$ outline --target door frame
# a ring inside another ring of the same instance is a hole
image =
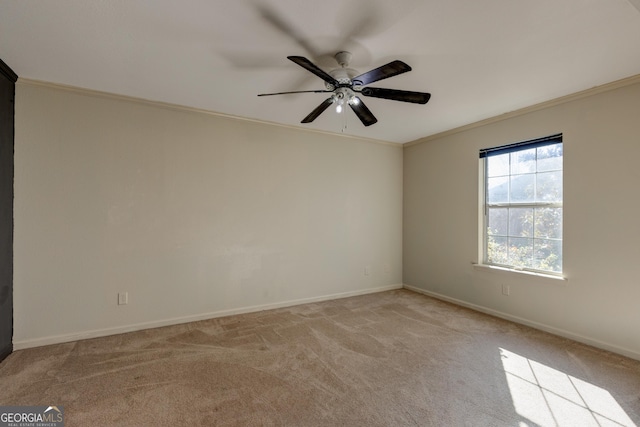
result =
[[[5,102],[10,103],[9,110],[9,132],[0,132],[0,150],[3,155],[0,159],[0,199],[2,214],[0,218],[0,231],[3,241],[6,236],[10,242],[2,243],[2,247],[8,248],[9,254],[3,249],[0,253],[0,281],[0,306],[2,310],[0,317],[0,362],[13,351],[13,246],[14,222],[13,218],[14,180],[15,103],[15,84],[18,78],[17,74],[0,58],[0,76],[3,85],[8,81],[10,85],[8,99],[0,99],[0,108],[7,108]],[[9,281],[8,286],[4,283],[5,279]],[[6,315],[7,309],[11,314]],[[3,98],[6,91],[3,89]]]

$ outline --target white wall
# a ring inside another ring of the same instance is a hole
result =
[[[640,359],[640,79],[635,78],[627,85],[526,113],[406,146],[404,152],[404,187],[403,280],[405,284],[432,294]],[[478,237],[479,149],[557,133],[564,134],[564,273],[569,281],[565,282],[509,272],[497,272],[473,267],[471,263],[478,261]],[[502,296],[501,284],[510,285],[511,296]]]
[[[402,147],[258,123],[132,100],[20,81],[17,87],[15,159],[15,208],[14,348],[21,348],[166,324],[341,295],[364,293],[402,284]],[[129,293],[129,305],[117,306],[117,292]],[[364,276],[364,266],[370,266],[370,275]]]

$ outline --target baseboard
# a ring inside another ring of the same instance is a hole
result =
[[[25,340],[13,341],[13,349],[17,350],[76,341],[113,335],[137,331],[198,321],[234,315],[294,306],[303,304],[319,302],[375,293],[404,288],[402,284],[395,284],[386,286],[326,295],[261,305],[245,307],[206,313],[196,315],[173,318],[103,329],[86,331]]]
[[[585,344],[625,356],[636,360],[640,360],[640,353],[632,350],[568,331],[520,317],[482,306],[474,304],[444,295],[405,284],[404,283],[403,288],[409,290],[444,301],[448,302],[500,318],[524,325]]]

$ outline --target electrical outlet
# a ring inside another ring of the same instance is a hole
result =
[[[365,266],[364,269],[364,274],[365,276],[369,276],[370,274],[370,266]]]
[[[118,305],[127,305],[128,303],[128,292],[122,292],[118,293]]]
[[[510,294],[510,286],[505,284],[503,284],[502,287],[502,294],[506,296],[509,296]]]

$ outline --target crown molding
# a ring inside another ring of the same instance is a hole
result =
[[[188,112],[213,116],[223,118],[266,125],[288,129],[319,134],[327,135],[341,138],[402,148],[403,144],[369,138],[347,135],[338,133],[306,128],[299,126],[288,125],[262,120],[248,118],[192,107],[130,96],[111,93],[62,84],[30,79],[20,77],[15,85],[22,86],[41,87],[56,90],[74,93],[91,97],[117,100],[177,111]]]
[[[452,129],[422,138],[403,144],[403,148],[406,148],[424,143],[469,130],[523,115],[533,112],[578,100],[587,97],[640,83],[640,74],[625,78],[557,98],[496,116]]]

